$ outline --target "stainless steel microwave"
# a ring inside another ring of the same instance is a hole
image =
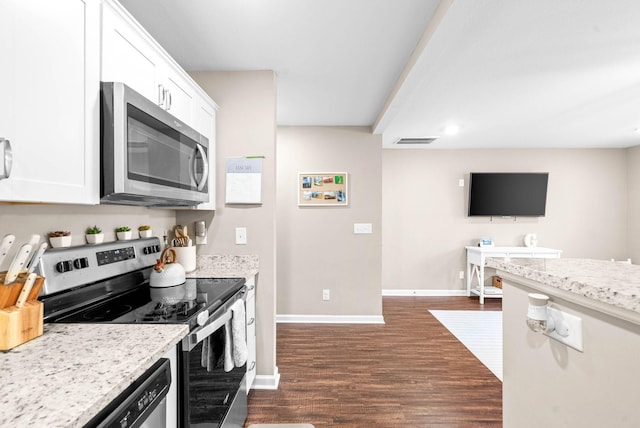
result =
[[[122,83],[114,82],[101,82],[101,203],[147,206],[192,206],[209,201],[209,143],[207,139],[160,107]]]

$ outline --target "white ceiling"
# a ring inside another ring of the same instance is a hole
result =
[[[427,148],[591,147],[628,147],[640,144],[640,85],[640,1],[634,0],[172,0],[119,0],[186,70],[274,70],[278,77],[278,125],[344,125],[371,126],[374,132],[383,135],[383,147],[392,147],[397,138],[440,137]],[[461,131],[453,136],[444,135],[445,126],[456,123]]]

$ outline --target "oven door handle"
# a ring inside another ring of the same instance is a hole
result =
[[[211,335],[220,328],[224,325],[231,319],[233,311],[229,310],[223,314],[223,315],[212,322],[203,326],[199,329],[191,333],[185,337],[185,342],[183,348],[184,351],[190,351],[201,342],[206,338]]]

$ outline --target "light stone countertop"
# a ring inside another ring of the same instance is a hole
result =
[[[494,268],[539,283],[572,293],[578,296],[626,310],[640,314],[640,266],[636,265],[604,260],[567,258],[553,259],[512,259],[488,258],[486,262],[487,267]]]
[[[128,386],[182,339],[188,332],[188,325],[124,324],[45,324],[43,335],[7,352],[0,352],[0,426],[61,428],[81,427],[120,394]],[[193,278],[250,277],[258,273],[258,257],[253,255],[200,255],[197,259],[197,270],[186,275]]]
[[[258,256],[254,255],[198,255],[196,264],[197,268],[194,272],[187,273],[187,277],[196,278],[228,278],[241,277],[248,278],[257,274],[259,266]]]
[[[38,427],[56,428],[81,427],[106,406],[175,345],[188,333],[188,325],[120,324],[45,324],[43,335],[0,355],[0,427]]]

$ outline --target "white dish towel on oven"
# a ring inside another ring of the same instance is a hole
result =
[[[231,324],[232,338],[232,349],[233,361],[236,367],[240,367],[246,363],[248,356],[248,350],[246,340],[246,327],[245,304],[244,300],[238,300],[231,306],[232,314]]]
[[[235,367],[234,364],[232,351],[231,320],[227,320],[225,324],[224,331],[224,352],[223,356],[224,360],[223,363],[224,371],[227,372],[231,371]]]

